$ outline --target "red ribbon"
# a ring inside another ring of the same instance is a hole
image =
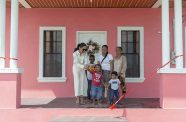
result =
[[[178,58],[183,56],[184,55],[180,55],[176,56],[169,61],[159,68],[156,70],[158,71],[162,68],[166,66],[173,61]]]
[[[125,98],[125,94],[123,94],[118,100],[118,101],[117,101],[109,107],[111,110],[115,109],[116,106],[119,101],[123,99]],[[158,69],[156,70],[158,71],[162,68],[166,66],[171,62],[176,59],[183,56],[184,55],[180,55],[176,56],[162,66]]]
[[[17,60],[19,59],[7,57],[0,57],[0,59],[11,60]]]

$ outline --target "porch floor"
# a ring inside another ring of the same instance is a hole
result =
[[[99,105],[94,106],[90,103],[86,103],[85,105],[76,105],[75,102],[75,98],[64,98],[46,99],[41,99],[23,98],[21,104],[21,108],[95,108],[93,107],[100,108],[108,108],[109,106],[108,104],[104,103],[103,104],[98,106]],[[115,107],[119,108],[160,108],[160,106],[159,99],[153,98],[128,98],[124,100],[120,104]]]

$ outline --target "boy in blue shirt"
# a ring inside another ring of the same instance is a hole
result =
[[[111,80],[109,82],[109,86],[111,86],[110,93],[110,104],[113,104],[114,100],[114,97],[117,101],[119,98],[119,87],[121,82],[120,81],[118,78],[118,76],[117,72],[113,71],[111,74]]]
[[[91,99],[91,93],[92,79],[92,73],[88,71],[87,71],[86,75],[87,74],[88,87],[87,92],[87,96],[90,101]],[[90,67],[94,67],[95,66],[94,62],[95,60],[95,56],[94,55],[90,55],[89,58],[89,62],[91,62],[87,65]]]

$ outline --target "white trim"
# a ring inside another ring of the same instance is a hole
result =
[[[174,34],[175,38],[175,42],[174,46],[175,52],[177,56],[179,55],[183,55],[183,31],[182,16],[182,0],[178,0],[174,1],[174,8],[175,24],[175,32]],[[176,68],[183,68],[183,57],[182,57],[175,59],[176,61]]]
[[[18,59],[18,34],[19,30],[18,32],[19,15],[19,5],[18,0],[12,0],[11,3],[11,19],[10,26],[11,24],[10,31],[10,58],[13,58]],[[17,68],[18,60],[16,60],[10,59],[9,66],[11,68]]]
[[[29,3],[24,0],[19,0],[20,4],[22,4],[23,7],[28,8],[33,8],[28,4]]]
[[[5,47],[6,43],[5,45],[6,41],[5,42],[6,38],[6,35],[5,37],[6,33],[6,0],[1,0],[0,3],[0,19],[1,17],[0,22],[0,57],[5,57],[5,48],[6,46]],[[5,59],[0,59],[0,68],[5,68]]]
[[[132,83],[137,83],[135,82],[140,83],[141,83],[145,81],[145,78],[140,78],[142,77],[138,78],[128,78],[124,79],[127,81],[125,82]]]
[[[66,77],[62,77],[58,78],[54,77],[47,77],[49,78],[43,77],[39,77],[36,79],[40,82],[64,82],[68,79]]]
[[[89,33],[87,34],[92,33],[99,33],[100,34],[101,33],[105,35],[105,39],[106,39],[105,41],[107,45],[107,32],[108,31],[76,31],[76,44],[78,44],[79,33],[80,34],[84,34]]]
[[[10,74],[19,73],[17,74],[21,73],[22,74],[24,70],[21,68],[0,68],[0,73],[5,73],[6,75],[6,73]]]
[[[165,74],[186,74],[186,68],[163,68],[159,70],[156,72],[162,74],[164,73]]]
[[[152,7],[153,8],[159,8],[161,6],[162,2],[162,0],[158,0]]]
[[[140,77],[138,78],[126,78],[126,81],[131,82],[144,82],[145,79],[144,74],[144,27],[129,27],[126,26],[122,27],[118,27],[117,31],[118,35],[117,42],[118,40],[118,46],[121,46],[121,31],[124,30],[129,30],[136,31],[136,30],[140,31]]]
[[[66,82],[66,78],[67,80],[66,75],[66,27],[49,27],[45,26],[47,27],[40,27],[40,36],[39,51],[39,77],[36,79],[40,82]],[[44,49],[43,44],[43,32],[46,30],[62,30],[62,56],[63,54],[62,59],[62,77],[43,77],[43,47]]]

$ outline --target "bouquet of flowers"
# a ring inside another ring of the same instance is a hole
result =
[[[94,70],[95,72],[95,70],[94,66],[90,66],[89,69],[89,70],[93,72]]]
[[[100,48],[100,45],[98,43],[91,40],[87,43],[88,49],[87,54],[90,55],[94,55],[94,54],[99,52]]]

